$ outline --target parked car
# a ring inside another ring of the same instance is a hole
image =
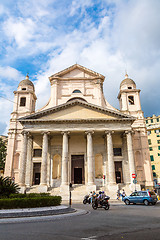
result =
[[[131,194],[130,195],[123,198],[124,203],[127,205],[129,205],[131,203],[135,204],[140,203],[144,203],[142,204],[149,205],[151,203],[153,205],[155,205],[157,201],[157,196],[154,191],[150,191],[148,190],[146,191],[136,191]]]

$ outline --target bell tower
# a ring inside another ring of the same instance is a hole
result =
[[[120,105],[120,110],[125,113],[133,116],[140,119],[144,118],[143,115],[143,113],[141,109],[140,96],[140,90],[136,88],[136,84],[133,80],[128,77],[128,73],[127,75],[126,73],[125,78],[121,83],[120,86],[120,91],[118,97]]]
[[[27,115],[29,115],[35,112],[36,97],[35,93],[34,84],[29,80],[29,76],[27,75],[25,80],[21,81],[18,86],[17,91],[14,91],[14,101],[13,112],[11,113],[10,124],[8,134],[8,142],[7,153],[4,176],[10,176],[14,178],[16,183],[17,181],[18,183],[18,176],[19,172],[18,167],[19,169],[20,156],[22,137],[22,130],[23,128],[21,124],[18,120],[18,119]],[[13,172],[13,166],[14,166],[17,165],[17,168],[15,172]]]
[[[34,85],[29,79],[29,77],[27,73],[26,79],[21,81],[18,86],[17,91],[14,91],[14,102],[13,111],[11,115],[11,118],[16,118],[23,117],[30,114],[34,113],[35,111],[36,98]]]

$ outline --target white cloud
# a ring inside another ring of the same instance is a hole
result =
[[[51,0],[30,0],[26,1],[22,0],[16,0],[17,4],[17,16],[15,13],[15,9],[8,14],[3,23],[2,36],[5,46],[6,53],[3,60],[8,66],[8,71],[6,67],[6,78],[10,78],[17,75],[14,79],[22,79],[18,72],[14,69],[9,68],[8,61],[16,62],[17,59],[27,60],[31,64],[37,64],[36,69],[38,69],[32,79],[36,79],[36,93],[38,97],[37,108],[41,107],[48,101],[50,94],[50,84],[48,78],[52,74],[61,70],[73,64],[78,63],[102,74],[106,76],[106,80],[104,83],[104,93],[109,103],[116,107],[119,106],[117,98],[120,82],[123,80],[126,70],[131,78],[137,83],[137,87],[142,89],[141,94],[143,109],[148,115],[158,111],[158,104],[153,104],[152,108],[148,107],[151,101],[156,102],[160,102],[160,97],[158,92],[159,80],[160,52],[160,17],[159,13],[160,7],[160,1],[156,0],[152,1],[148,0],[107,0],[97,1],[95,6],[95,2],[90,0],[55,1]],[[0,67],[0,75],[5,78],[5,71]],[[152,95],[152,99],[147,100],[147,95]],[[5,86],[8,87],[7,83],[2,87],[6,91]],[[150,89],[156,89],[150,94]],[[7,6],[3,6],[8,10]],[[4,31],[6,36],[3,36]],[[45,58],[42,57],[46,54]]]
[[[36,26],[32,19],[27,18],[27,19],[18,18],[18,19],[9,18],[4,24],[4,29],[5,33],[9,38],[11,41],[15,41],[19,48],[21,48],[25,46],[34,38],[34,34],[36,34]]]

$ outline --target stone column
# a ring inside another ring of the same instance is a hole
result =
[[[93,132],[87,132],[87,156],[88,172],[88,185],[93,185],[94,183],[93,167],[93,143],[92,136]]]
[[[61,186],[65,186],[65,185],[69,186],[68,171],[68,134],[70,133],[66,132],[61,133],[63,134],[63,139],[62,154],[62,173],[61,182]]]
[[[22,132],[23,138],[22,148],[21,157],[20,165],[19,180],[19,184],[21,188],[21,192],[23,192],[25,189],[25,180],[26,168],[26,164],[27,148],[27,132]]]
[[[42,156],[41,171],[41,180],[40,185],[43,186],[47,186],[47,166],[48,150],[48,132],[44,132],[43,135],[43,139],[42,152]]]
[[[131,131],[126,131],[125,134],[126,132],[127,140],[127,145],[128,153],[128,157],[130,172],[130,180],[132,184],[132,174],[135,174],[135,169],[134,156],[132,142],[132,135]]]
[[[108,169],[109,183],[110,185],[115,184],[116,184],[115,177],[115,168],[113,156],[113,150],[112,135],[113,132],[109,131],[108,131],[106,132],[105,132],[107,136],[107,149],[108,165]]]
[[[32,175],[32,155],[33,143],[33,139],[31,135],[28,135],[28,140],[27,149],[27,153],[26,168],[26,186],[29,187],[32,185],[31,177]]]

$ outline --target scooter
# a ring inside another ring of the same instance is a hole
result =
[[[88,195],[87,195],[84,197],[83,204],[89,203],[88,204],[92,203],[91,202],[91,197]]]
[[[95,198],[92,204],[92,208],[95,210],[98,208],[104,208],[105,210],[109,210],[110,206],[110,205],[108,201],[110,198],[111,197],[107,196],[102,200],[97,199],[99,198]]]

